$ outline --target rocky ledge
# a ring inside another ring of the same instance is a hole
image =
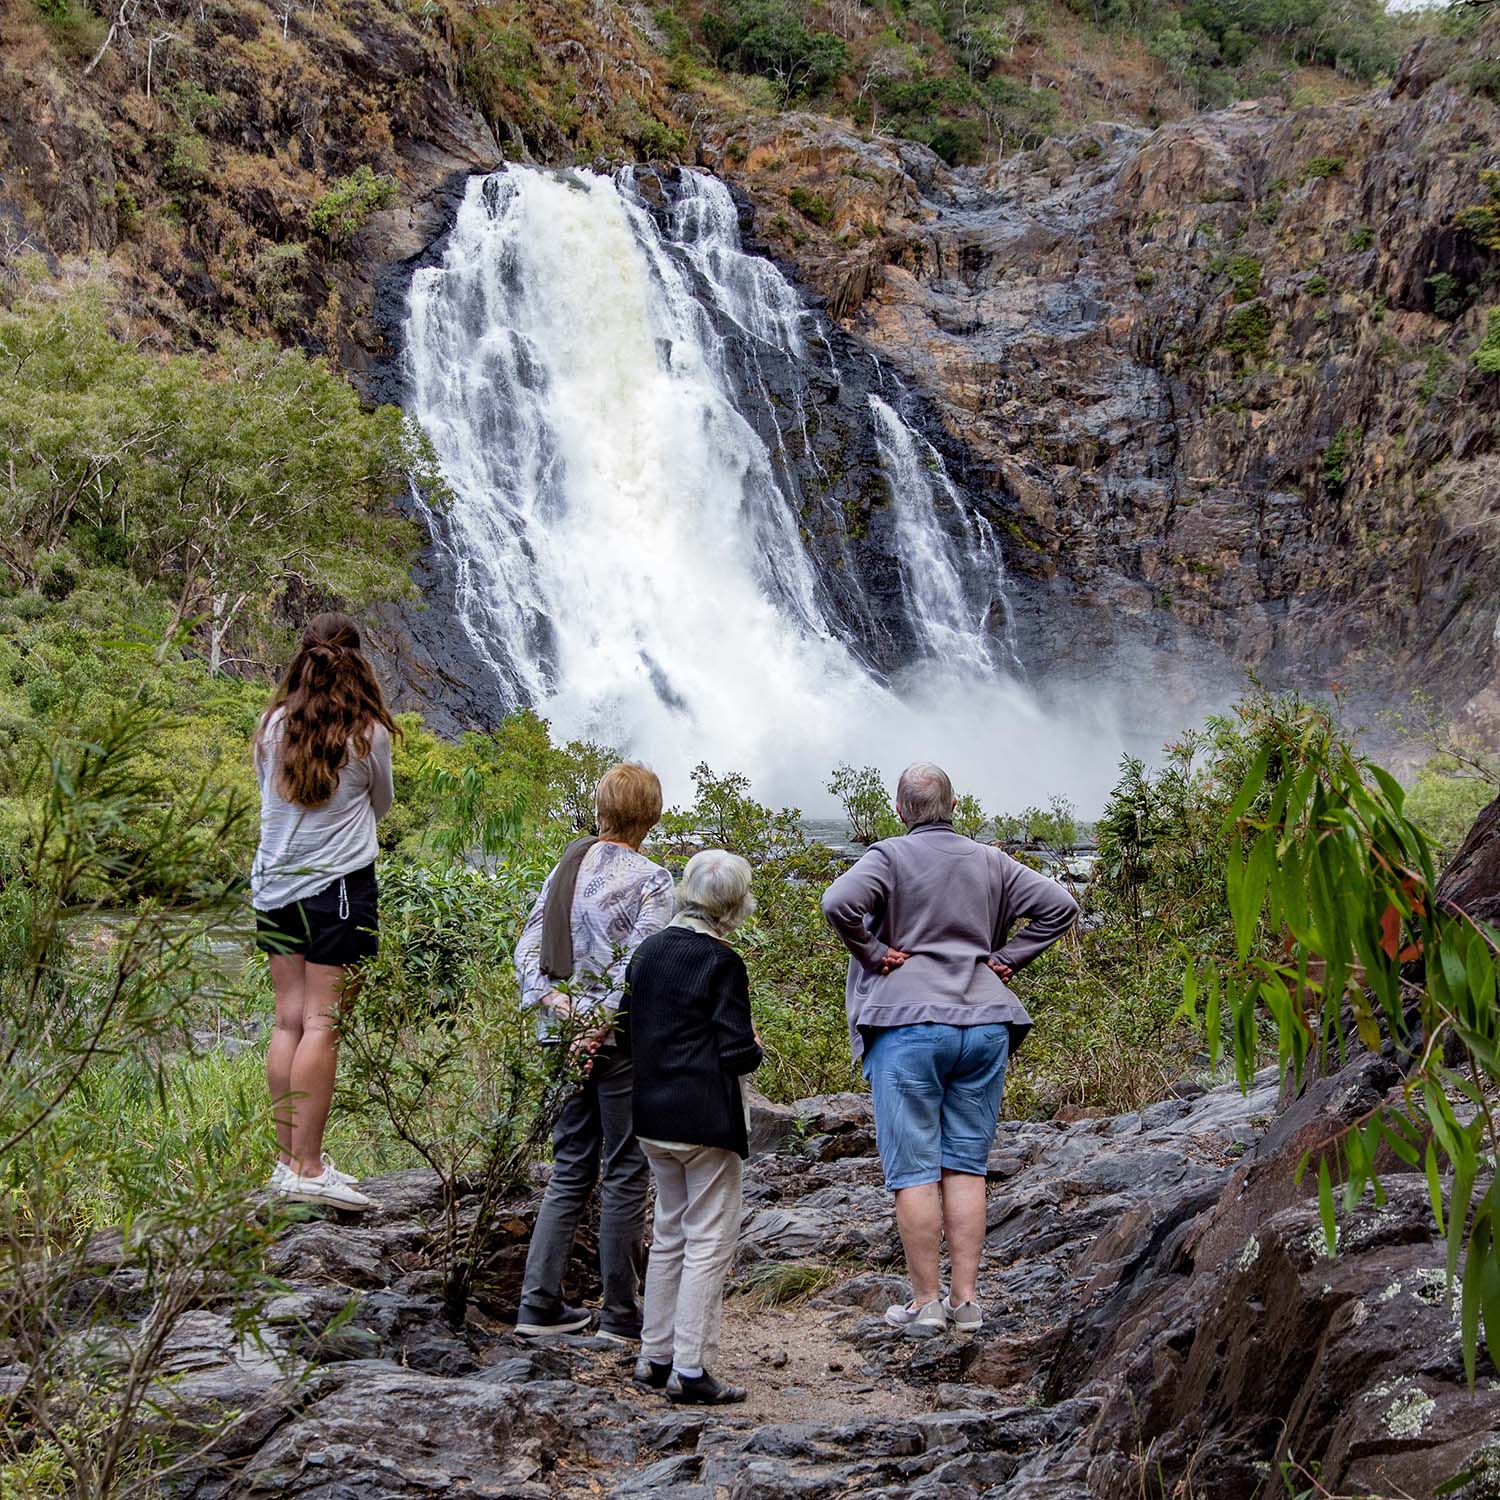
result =
[[[502,1321],[532,1209],[517,1203],[489,1267],[489,1292],[460,1334],[444,1323],[432,1259],[441,1200],[435,1179],[416,1171],[370,1183],[380,1208],[361,1221],[336,1223],[311,1212],[276,1241],[272,1267],[286,1285],[248,1341],[219,1310],[193,1312],[174,1334],[159,1398],[168,1422],[234,1418],[175,1493],[187,1500],[272,1495],[322,1500],[599,1495],[697,1500],[858,1495],[1080,1500],[1189,1493],[1201,1500],[1304,1495],[1312,1472],[1329,1493],[1425,1496],[1467,1469],[1466,1500],[1500,1494],[1500,1382],[1487,1355],[1475,1393],[1463,1383],[1457,1306],[1450,1306],[1423,1180],[1391,1176],[1385,1200],[1343,1218],[1337,1256],[1325,1255],[1316,1208],[1298,1183],[1298,1164],[1400,1082],[1392,1062],[1365,1055],[1280,1109],[1275,1077],[1260,1075],[1251,1090],[1191,1088],[1133,1115],[1068,1123],[1005,1122],[992,1155],[988,1246],[981,1290],[990,1315],[979,1337],[910,1342],[885,1325],[879,1311],[904,1291],[889,1206],[874,1156],[868,1100],[851,1094],[806,1101],[792,1109],[761,1105],[722,1368],[753,1388],[750,1404],[723,1412],[675,1408],[630,1386],[628,1352],[593,1338],[519,1341]],[[747,1293],[774,1284],[784,1263],[811,1268],[812,1300],[762,1308]],[[119,1305],[138,1304],[141,1289],[122,1284]]]

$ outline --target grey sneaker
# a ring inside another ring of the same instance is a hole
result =
[[[886,1323],[901,1330],[909,1337],[928,1338],[946,1333],[948,1317],[943,1300],[934,1300],[922,1306],[908,1305],[891,1305],[884,1314]]]
[[[944,1298],[943,1307],[952,1323],[954,1332],[963,1335],[970,1335],[979,1331],[983,1323],[983,1314],[977,1303],[970,1301],[954,1306],[949,1298]]]

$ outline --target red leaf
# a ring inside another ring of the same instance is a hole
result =
[[[1400,935],[1401,917],[1400,911],[1393,902],[1386,907],[1381,920],[1381,946],[1389,959],[1395,960],[1398,952]]]

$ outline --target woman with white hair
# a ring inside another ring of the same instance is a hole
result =
[[[728,940],[754,909],[750,865],[741,857],[723,850],[704,850],[689,860],[678,889],[677,914],[667,928],[643,942],[630,961],[627,986],[634,1067],[634,1119],[656,1184],[657,1200],[647,1278],[641,1352],[632,1378],[678,1402],[713,1405],[744,1401],[746,1390],[720,1382],[709,1371],[717,1352],[725,1281],[742,1216],[742,1162],[748,1155],[748,1118],[739,1079],[757,1068],[763,1054],[752,1023],[746,966]]]

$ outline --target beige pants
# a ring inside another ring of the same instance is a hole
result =
[[[681,1369],[710,1368],[717,1357],[725,1280],[738,1238],[742,1214],[742,1160],[736,1152],[718,1148],[673,1149],[642,1142],[655,1181],[657,1200],[646,1282],[642,1353],[656,1363],[672,1362]]]

